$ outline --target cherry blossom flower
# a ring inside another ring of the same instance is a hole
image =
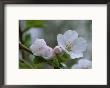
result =
[[[66,31],[62,36],[62,34],[58,34],[57,37],[58,44],[66,53],[70,55],[71,59],[73,59],[83,57],[83,52],[86,50],[87,44],[86,40],[81,37],[78,37],[78,33],[75,31],[70,30]]]
[[[80,59],[77,64],[73,65],[72,68],[75,69],[88,69],[92,68],[92,62],[90,60],[83,58],[85,59]]]
[[[47,46],[45,41],[43,40],[45,39],[36,39],[35,41],[30,47],[31,50],[35,56],[41,56],[46,59],[49,59],[53,57],[53,49],[51,47]]]

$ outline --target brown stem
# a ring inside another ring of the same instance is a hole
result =
[[[19,48],[24,50],[33,55],[32,51],[30,50],[21,43],[19,43]]]

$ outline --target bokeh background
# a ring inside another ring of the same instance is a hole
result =
[[[20,20],[19,23],[19,41],[24,45],[29,48],[31,44],[35,41],[36,38],[41,38],[45,39],[45,40],[47,44],[48,45],[53,48],[57,45],[57,34],[62,34],[67,30],[74,30],[78,32],[79,36],[85,38],[83,39],[87,40],[87,44],[88,44],[86,52],[84,52],[84,57],[82,57],[88,59],[92,60],[92,20]],[[34,56],[24,51],[20,50],[19,53],[19,68],[30,68],[30,66],[29,66],[32,62],[34,60]],[[37,67],[36,65],[36,68],[53,68],[47,64],[43,63],[40,64],[39,63]],[[68,67],[68,68],[72,66],[72,64],[73,64],[71,60],[67,61],[66,63]],[[26,64],[24,64],[23,65],[22,60],[25,60]]]

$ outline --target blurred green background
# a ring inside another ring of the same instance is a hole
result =
[[[84,57],[82,57],[88,59],[92,60],[92,20],[20,20],[19,23],[19,41],[27,47],[29,48],[31,44],[35,41],[36,38],[41,38],[45,39],[45,40],[47,44],[48,45],[53,48],[57,45],[57,34],[62,34],[67,30],[74,30],[78,32],[79,36],[83,37],[83,39],[84,37],[87,41],[88,47],[87,45],[87,50],[88,51],[84,52]],[[20,50],[19,53],[19,68],[30,68],[30,65],[32,65],[32,61],[36,58],[35,57],[24,51]],[[51,66],[42,62],[43,63],[38,63],[36,66],[35,64],[35,68],[52,68]],[[71,60],[68,61],[65,63],[69,66],[67,67],[71,67],[73,63],[72,63]],[[21,61],[24,60],[25,60],[25,64]]]

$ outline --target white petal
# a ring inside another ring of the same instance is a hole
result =
[[[65,41],[63,35],[62,34],[58,34],[57,37],[57,41],[59,46],[64,46],[65,45]]]
[[[80,59],[78,62],[78,64],[80,64],[82,68],[91,68],[92,66],[92,62],[90,60],[86,59]]]
[[[37,46],[33,44],[30,46],[30,49],[34,55],[38,56],[39,54],[35,51],[37,51]]]
[[[85,51],[87,47],[87,43],[86,40],[80,37],[76,39],[73,44],[73,52],[81,52]]]
[[[40,56],[46,46],[47,46],[45,41],[43,40],[45,39],[36,39],[34,43],[30,46],[30,48],[34,55],[39,56]]]
[[[53,54],[53,49],[51,47],[47,46],[46,48],[45,46],[45,50],[42,54],[42,57],[46,58],[44,59],[49,59],[53,57],[54,53]]]
[[[80,59],[77,64],[73,65],[72,68],[75,69],[91,69],[92,67],[92,62],[90,60],[86,59]]]
[[[42,46],[46,45],[46,41],[45,43],[44,39],[36,39],[33,44],[40,46]]]
[[[79,64],[74,64],[72,67],[72,69],[81,69],[81,65]]]
[[[53,55],[53,49],[51,47],[47,46],[45,41],[43,40],[45,39],[36,39],[34,43],[30,46],[30,48],[34,55],[39,56],[45,57],[43,58],[45,59],[50,59]]]
[[[76,39],[78,38],[78,33],[75,31],[69,30],[64,33],[64,37],[65,41],[68,41],[72,42]]]
[[[70,55],[71,59],[75,59],[78,58],[83,57],[83,53],[76,53],[70,52]]]

